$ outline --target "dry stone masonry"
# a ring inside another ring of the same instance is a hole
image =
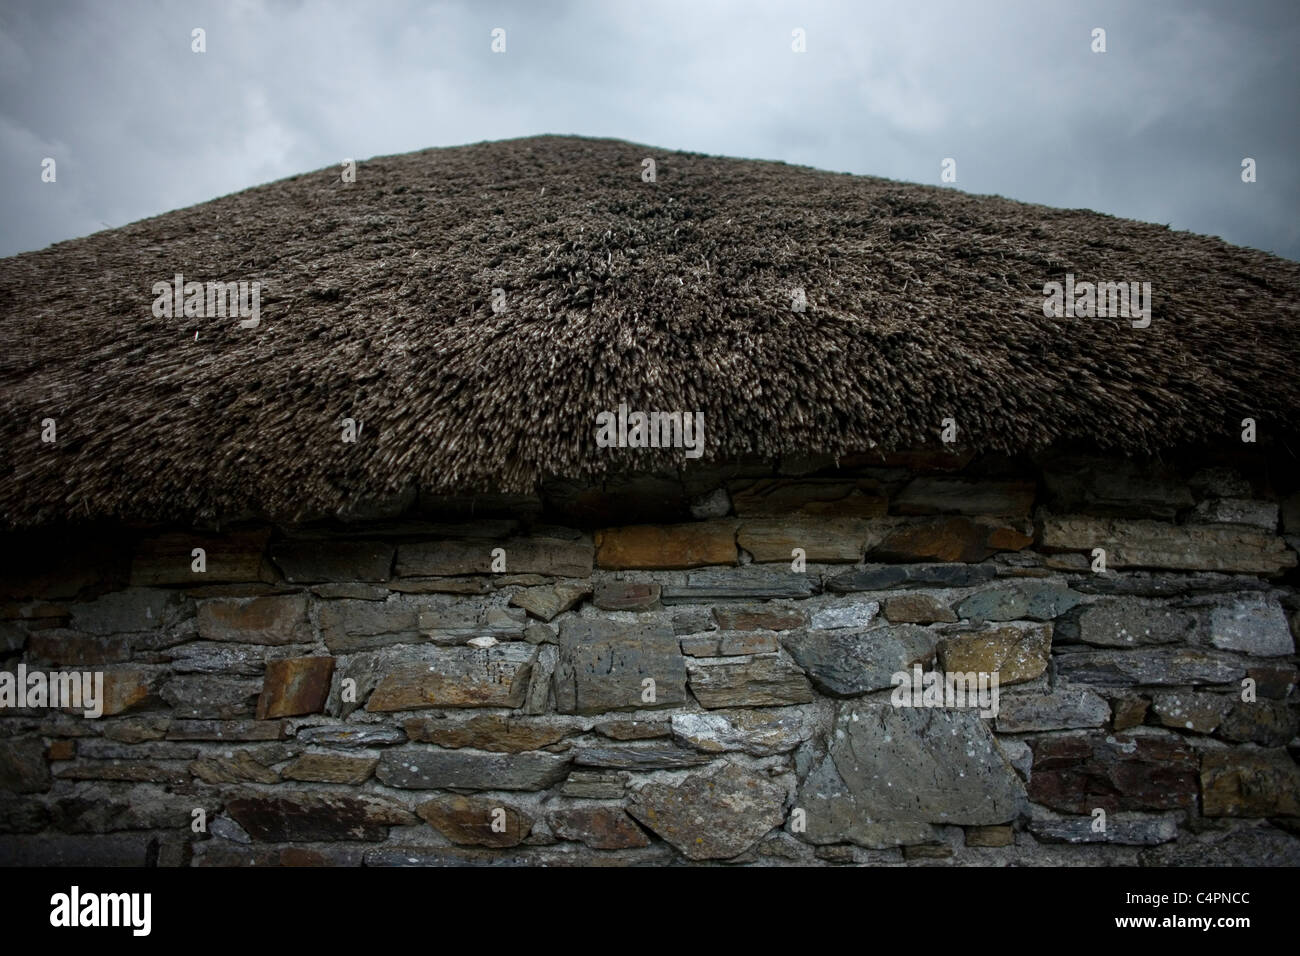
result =
[[[1300,497],[1268,467],[1145,465],[1094,458],[995,459],[931,451],[865,461],[749,464],[627,479],[615,488],[552,483],[535,496],[437,500],[346,522],[278,526],[250,521],[222,530],[71,527],[7,536],[0,613],[2,670],[101,672],[102,717],[40,707],[0,708],[0,863],[161,865],[700,864],[1300,864],[1300,701],[1296,689]],[[895,674],[997,674],[996,713],[969,706],[896,706]]]

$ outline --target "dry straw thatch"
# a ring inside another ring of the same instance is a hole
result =
[[[363,161],[354,184],[342,184],[335,166],[0,262],[0,425],[5,465],[0,521],[11,526],[78,518],[178,519],[254,512],[282,518],[322,513],[417,486],[428,491],[529,490],[546,474],[595,479],[608,472],[683,465],[682,452],[597,449],[594,416],[625,401],[631,409],[703,411],[709,459],[935,445],[945,416],[957,418],[962,440],[984,450],[1020,452],[1071,439],[1125,452],[1157,452],[1195,442],[1233,439],[1245,415],[1275,433],[1297,419],[1300,264],[1203,237],[1084,211],[1053,209],[939,188],[575,137],[534,137]],[[1153,283],[1152,325],[1138,330],[1122,319],[1043,318],[1042,285],[1071,273],[1079,280]],[[190,280],[263,282],[261,326],[242,330],[234,318],[154,318],[152,285],[178,273]],[[343,416],[363,423],[357,444],[340,441]],[[493,314],[492,288],[506,289],[508,311]],[[792,288],[807,290],[807,312],[791,311]],[[56,419],[57,442],[41,443],[41,421]],[[641,180],[644,157],[656,159],[657,182]]]

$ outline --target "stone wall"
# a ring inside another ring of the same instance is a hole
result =
[[[556,482],[537,499],[420,502],[399,518],[291,527],[251,524],[231,530],[67,529],[8,536],[0,616],[2,669],[102,671],[105,706],[101,718],[37,708],[0,710],[0,862],[189,865],[530,863],[955,864],[1300,864],[1300,783],[1295,643],[1300,512],[1292,489],[1223,466],[1171,472],[1119,462],[985,463],[902,456],[882,466],[741,467],[635,480],[594,490]],[[998,674],[997,716],[969,707],[894,706],[894,674],[927,671]]]

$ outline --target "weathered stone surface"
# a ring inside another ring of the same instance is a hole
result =
[[[1051,693],[1004,695],[1000,697],[996,726],[999,732],[1015,733],[1098,727],[1102,726],[1110,719],[1111,711],[1106,701],[1087,687],[1074,685],[1058,684]]]
[[[117,834],[89,837],[83,835],[41,834],[0,836],[0,861],[11,867],[148,867],[154,836],[146,833]]]
[[[524,705],[522,709],[525,715],[539,715],[555,712],[555,690],[554,675],[559,659],[559,651],[553,644],[539,645],[537,657],[534,663]]]
[[[431,594],[435,593],[469,595],[486,594],[494,588],[487,577],[407,577],[391,579],[386,586],[387,590],[405,594]]]
[[[1070,578],[1070,587],[1087,594],[1158,598],[1181,597],[1193,592],[1220,592],[1266,590],[1270,587],[1269,582],[1255,575],[1206,572],[1163,573],[1140,570],[1119,571],[1109,570],[1103,574],[1090,573]],[[1058,554],[1046,556],[1049,563],[1055,558],[1079,559],[1081,569],[1088,562],[1081,554]]]
[[[418,613],[418,626],[422,637],[439,646],[453,646],[473,643],[477,639],[487,638],[503,641],[522,639],[528,622],[526,612],[520,608],[503,608],[497,607],[477,608],[472,607],[421,608]]]
[[[314,636],[307,616],[308,600],[304,594],[266,597],[211,599],[198,602],[197,624],[199,636],[206,640],[251,644],[280,645],[314,641]]]
[[[803,671],[782,655],[763,655],[743,658],[690,659],[686,662],[691,692],[703,707],[709,708],[767,706],[808,703],[812,698],[812,689]]]
[[[814,610],[811,616],[810,627],[814,629],[865,628],[871,625],[880,610],[880,603],[872,601],[833,605]]]
[[[683,653],[692,657],[718,657],[721,653],[721,636],[716,633],[708,634],[694,635],[681,639],[680,644]]]
[[[1213,830],[1197,835],[1185,834],[1177,841],[1142,851],[1139,857],[1141,865],[1147,867],[1181,867],[1204,866],[1227,867],[1300,867],[1300,840],[1278,829],[1247,824],[1224,832]]]
[[[558,584],[551,586],[528,588],[512,596],[510,600],[510,604],[524,609],[530,614],[548,623],[559,614],[572,608],[584,598],[592,593],[591,586],[584,584]]]
[[[1279,508],[1277,504],[1271,502],[1239,499],[1217,498],[1203,501],[1198,504],[1188,519],[1193,523],[1220,524],[1239,524],[1252,526],[1274,533],[1278,528]]]
[[[572,725],[541,721],[520,720],[496,715],[475,715],[467,720],[443,717],[421,717],[408,719],[403,726],[411,741],[436,744],[449,749],[469,748],[500,753],[516,753],[544,748],[558,742],[576,731]]]
[[[791,562],[795,548],[803,549],[807,561],[823,563],[855,563],[861,561],[867,548],[879,542],[883,532],[870,522],[852,518],[825,518],[796,516],[777,518],[752,518],[741,521],[736,536],[736,544],[751,554],[755,562]]]
[[[592,729],[603,736],[616,740],[641,740],[668,737],[673,734],[670,720],[615,720],[598,722]]]
[[[1014,830],[1010,825],[968,826],[964,832],[966,847],[1004,847],[1014,845]]]
[[[147,783],[172,788],[181,787],[189,782],[189,775],[181,765],[173,762],[153,762],[133,761],[129,763],[98,761],[80,761],[72,763],[62,763],[55,770],[56,779],[83,781],[89,780],[125,783]]]
[[[632,793],[627,809],[632,816],[692,860],[729,859],[749,849],[767,832],[783,823],[785,788],[742,768],[728,763],[711,771],[689,776],[677,786],[655,783],[643,786]]]
[[[907,845],[903,847],[903,857],[905,861],[939,859],[950,859],[953,855],[953,848],[946,844],[937,842],[923,844]]]
[[[814,843],[848,842],[875,848],[910,843],[936,842],[930,823],[982,825],[1007,823],[1018,815],[1026,802],[1023,785],[979,717],[974,711],[933,708],[896,708],[885,702],[852,701],[840,704],[828,754],[806,777],[795,803],[807,813],[807,839]]]
[[[1004,584],[970,595],[958,605],[957,613],[960,618],[993,621],[1032,620],[1039,621],[1052,620],[1077,605],[1082,599],[1081,595],[1061,585],[1031,580],[1008,584]]]
[[[149,786],[123,786],[116,784],[83,784],[48,804],[51,821],[58,830],[71,833],[100,833],[121,830],[169,829],[177,826],[177,821],[188,819],[194,806],[193,795],[174,795]]]
[[[1147,698],[1138,696],[1120,696],[1112,699],[1111,704],[1113,715],[1112,726],[1115,731],[1121,731],[1140,725],[1144,722],[1150,703]]]
[[[1225,739],[1240,742],[1249,742],[1272,748],[1285,746],[1300,733],[1300,711],[1280,700],[1261,699],[1253,701],[1242,701],[1237,699],[1218,727],[1218,734]]]
[[[256,719],[261,720],[317,713],[322,711],[329,692],[335,661],[333,657],[312,656],[277,660],[267,662],[265,675],[257,704]]]
[[[77,742],[73,740],[55,740],[49,742],[48,753],[48,759],[52,762],[72,759],[76,756],[77,748]]]
[[[524,627],[524,639],[530,643],[539,644],[555,644],[558,636],[558,628],[553,626],[530,620]]]
[[[856,630],[792,632],[782,638],[784,645],[796,662],[806,671],[818,690],[831,696],[850,697],[893,686],[892,676],[899,671],[910,671],[914,663],[929,667],[935,658],[936,636],[926,629],[912,625],[887,625],[867,630]]]
[[[736,539],[737,522],[729,518],[678,525],[637,525],[605,529],[596,533],[596,564],[606,569],[679,569],[718,565],[735,564],[737,560]]]
[[[664,626],[625,627],[602,621],[574,620],[566,623],[560,634],[560,653],[555,672],[555,694],[557,710],[562,713],[602,713],[610,711],[677,706],[686,702],[686,669],[677,638]]]
[[[1106,599],[1078,608],[1062,617],[1056,624],[1054,636],[1058,642],[1079,642],[1102,647],[1135,647],[1160,644],[1195,643],[1205,628],[1202,616],[1193,611],[1160,604],[1146,604],[1134,599]]]
[[[321,753],[311,753],[302,755],[282,771],[283,778],[288,780],[359,785],[369,779],[378,763],[378,758],[352,755]]]
[[[688,603],[710,603],[717,600],[731,600],[798,599],[813,595],[814,582],[805,574],[751,565],[733,570],[711,569],[688,574],[686,585],[663,585],[661,599],[665,605]]]
[[[1240,817],[1300,816],[1300,768],[1285,750],[1254,751],[1232,749],[1208,752],[1203,755],[1201,768],[1202,812],[1209,817],[1227,816]]]
[[[370,601],[342,600],[325,603],[321,608],[320,615],[321,633],[328,648],[335,654],[343,654],[402,643],[418,643],[424,641],[419,629],[419,610],[416,606],[397,601],[382,603]]]
[[[746,605],[744,606],[720,606],[712,609],[713,616],[720,629],[732,631],[769,630],[777,631],[788,630],[805,626],[808,619],[803,611],[795,607],[760,605]]]
[[[417,820],[408,810],[389,801],[373,797],[297,792],[271,795],[259,794],[237,797],[226,802],[226,811],[253,839],[266,842],[304,842],[342,840],[381,841],[386,838],[388,826],[413,824]]]
[[[379,746],[402,743],[407,740],[407,736],[399,729],[383,725],[367,724],[338,724],[299,728],[295,737],[304,744],[349,747],[362,747]]]
[[[15,793],[36,793],[48,790],[51,785],[51,775],[45,757],[45,745],[37,739],[0,740],[0,791]]]
[[[1083,843],[1102,843],[1150,846],[1168,842],[1178,837],[1178,819],[1176,814],[1168,813],[1160,815],[1117,812],[1107,815],[1104,830],[1095,830],[1092,816],[1063,816],[1040,807],[1035,807],[1028,828],[1035,837],[1042,841],[1078,844]]]
[[[857,569],[839,574],[827,580],[826,585],[827,590],[838,593],[884,590],[903,586],[960,587],[972,586],[988,582],[996,576],[996,567],[989,565],[948,564],[936,565],[889,566]]]
[[[1278,602],[1259,595],[1243,595],[1229,605],[1215,608],[1210,613],[1210,637],[1214,646],[1222,649],[1241,652],[1255,656],[1283,656],[1295,653],[1295,645],[1285,613]]]
[[[575,807],[551,811],[547,817],[547,823],[559,839],[579,841],[593,849],[610,850],[643,847],[650,844],[649,838],[633,821],[623,809],[614,807]]]
[[[574,770],[564,782],[561,792],[564,796],[591,799],[620,799],[624,796],[626,772],[618,771],[594,771]]]
[[[116,734],[106,732],[106,736],[128,742],[165,738],[172,740],[230,741],[263,741],[283,739],[287,733],[287,724],[284,720],[266,721],[240,720],[163,720],[156,725],[148,718],[141,718],[128,724],[118,724],[119,729]]]
[[[950,514],[1013,517],[1027,517],[1032,509],[1035,495],[1035,483],[1023,481],[977,481],[949,477],[923,476],[911,480],[893,500],[893,510],[902,515]]]
[[[389,578],[394,556],[394,545],[376,541],[352,540],[332,540],[323,545],[318,541],[295,539],[278,543],[271,548],[271,558],[289,583],[352,582],[383,582]]]
[[[887,534],[882,542],[869,550],[870,559],[877,561],[923,562],[928,561],[959,562],[979,562],[999,551],[1019,551],[1034,542],[1032,536],[1009,526],[992,521],[975,520],[965,517],[944,517],[900,525]]]
[[[537,655],[537,646],[527,644],[503,644],[488,648],[440,648],[425,655],[421,663],[402,666],[384,676],[367,701],[366,710],[373,712],[399,711],[432,707],[520,707],[524,702],[533,663]]]
[[[350,599],[376,601],[386,601],[389,595],[389,588],[371,584],[349,583],[326,583],[314,586],[310,588],[311,593],[321,598],[332,600],[345,599]]]
[[[701,765],[708,762],[710,758],[693,751],[670,746],[629,745],[625,746],[589,746],[577,748],[574,753],[574,765],[610,769],[621,769],[642,771],[662,769],[676,769]]]
[[[610,580],[602,580],[596,585],[592,604],[601,610],[616,611],[640,611],[653,609],[659,602],[661,589],[659,584],[651,582],[645,583]]]
[[[160,657],[169,664],[172,671],[179,674],[205,673],[232,676],[261,676],[264,672],[269,649],[263,645],[242,645],[219,642],[196,641],[167,649]],[[276,649],[276,653],[283,655],[294,653],[288,646]],[[308,645],[298,645],[302,649]]]
[[[264,846],[234,846],[216,841],[205,841],[195,844],[192,865],[196,867],[357,867],[362,865],[367,850],[361,846],[333,846],[329,845],[272,847]]]
[[[717,626],[706,607],[684,607],[674,609],[671,613],[671,625],[674,635],[687,635],[716,630]]]
[[[1291,665],[1283,661],[1277,661],[1266,664],[1261,663],[1247,668],[1246,675],[1256,682],[1256,688],[1258,696],[1281,700],[1288,697],[1300,678],[1300,673]]]
[[[884,602],[884,613],[887,620],[892,623],[903,623],[922,624],[938,622],[955,622],[958,618],[954,612],[932,595],[924,594],[907,594],[889,598]]]
[[[724,712],[677,714],[672,717],[671,735],[680,743],[710,754],[737,751],[760,757],[789,752],[813,735],[814,722],[801,710],[791,708],[778,710],[740,710]]]
[[[190,773],[207,783],[215,784],[228,783],[243,783],[274,784],[280,782],[280,775],[272,769],[266,766],[246,751],[237,751],[229,754],[201,758],[192,762],[189,766]]]
[[[1046,551],[1090,551],[1098,547],[1106,549],[1108,569],[1135,567],[1275,574],[1296,564],[1296,554],[1287,550],[1281,538],[1247,526],[1178,526],[1147,520],[1103,519],[1077,515],[1048,515],[1043,519],[1041,546]]]
[[[68,608],[71,628],[81,632],[104,635],[163,630],[174,627],[186,618],[192,616],[192,603],[175,591],[147,588],[132,588],[105,594],[89,602],[71,604]]]
[[[398,545],[395,571],[400,577],[472,575],[492,573],[492,551],[497,548],[504,549],[506,556],[506,572],[513,574],[538,574],[584,578],[591,576],[595,551],[591,544],[583,540],[568,540],[540,537],[524,538],[516,537],[505,541],[477,540],[447,540]]]
[[[1222,694],[1177,691],[1153,694],[1151,710],[1160,724],[1173,729],[1205,734],[1212,733],[1218,726],[1232,705],[1232,698]]]
[[[1188,685],[1236,683],[1245,675],[1245,664],[1231,655],[1220,652],[1181,647],[1153,647],[1130,650],[1080,650],[1070,647],[1058,649],[1055,660],[1058,675],[1078,683],[1101,685]]]
[[[132,586],[187,585],[233,582],[275,581],[264,557],[270,529],[259,529],[216,536],[180,533],[168,534],[142,542],[138,545],[131,569],[130,582]],[[194,548],[204,548],[206,569],[203,573],[192,570]]]
[[[493,799],[460,795],[446,795],[423,803],[417,809],[418,814],[453,843],[470,846],[511,847],[519,845],[531,833],[533,818],[518,808]]]
[[[1050,655],[1052,630],[1050,623],[1023,627],[1005,626],[944,638],[938,645],[938,656],[944,672],[998,673],[1001,686],[1031,680],[1045,672]]]
[[[79,756],[85,759],[102,760],[188,760],[199,757],[199,748],[192,744],[184,744],[173,742],[149,741],[132,744],[128,744],[101,738],[89,737],[81,740],[77,749]]]
[[[551,786],[565,777],[571,762],[571,757],[540,753],[501,754],[417,748],[384,751],[375,775],[385,785],[407,789],[530,790],[540,790]]]
[[[795,480],[779,478],[762,478],[757,480],[733,482],[730,487],[732,504],[736,514],[742,517],[784,517],[796,515],[855,518],[870,518],[886,514],[888,501],[880,484],[872,479],[815,479]]]
[[[25,659],[29,665],[39,662],[58,668],[70,666],[93,666],[128,661],[131,655],[129,638],[119,636],[88,635],[62,628],[36,630],[28,640]]]
[[[207,675],[174,677],[161,687],[159,695],[171,706],[176,717],[184,719],[208,719],[229,720],[254,716],[256,702],[262,688],[262,681],[254,679],[224,678]]]
[[[1193,750],[1176,737],[1087,734],[1075,734],[1030,740],[1034,758],[1028,793],[1033,801],[1061,812],[1090,815],[1095,807],[1111,812],[1118,810],[1144,810],[1191,809],[1196,804],[1198,760]]]
[[[738,656],[775,653],[780,649],[779,641],[775,635],[751,633],[722,633],[718,638],[720,656]]]

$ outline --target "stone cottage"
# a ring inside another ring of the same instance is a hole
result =
[[[1299,264],[1163,227],[895,182],[581,138],[545,137],[372,159],[346,184],[327,169],[0,262],[0,863],[47,865],[667,865],[1300,864],[1300,749],[1295,636],[1300,624]],[[1142,318],[1111,309],[1120,284],[1150,288]],[[208,289],[233,284],[256,309],[214,308]],[[1069,282],[1071,309],[1050,309],[1051,284]]]

